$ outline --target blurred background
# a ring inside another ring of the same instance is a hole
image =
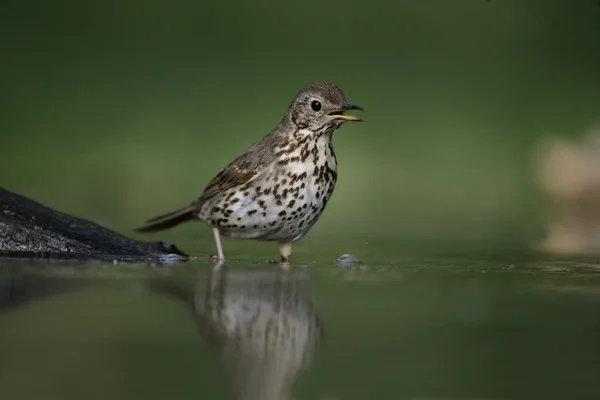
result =
[[[365,107],[364,124],[348,124],[333,136],[340,169],[337,189],[323,217],[295,252],[322,248],[328,258],[368,243],[373,254],[381,254],[401,240],[471,242],[475,240],[498,246],[528,246],[546,236],[547,193],[537,179],[541,172],[539,142],[549,135],[577,141],[600,121],[600,5],[594,0],[501,0],[341,2],[308,0],[301,2],[140,1],[4,0],[0,1],[0,185],[49,206],[100,223],[128,235],[145,219],[192,202],[218,170],[277,124],[297,90],[314,80],[328,80],[340,86],[350,101]],[[214,251],[209,228],[189,223],[174,230],[141,238],[172,241],[186,251],[197,254]],[[226,240],[226,251],[273,254],[271,245]]]
[[[313,80],[328,80],[340,86],[351,102],[365,107],[364,124],[348,124],[333,135],[340,170],[336,191],[319,223],[294,249],[293,261],[310,266],[304,303],[314,302],[314,313],[323,321],[325,341],[309,371],[292,380],[294,398],[327,400],[422,398],[599,398],[598,274],[562,274],[565,265],[544,256],[534,264],[513,256],[513,249],[572,252],[600,251],[600,5],[597,0],[468,0],[322,1],[106,0],[0,0],[0,186],[54,208],[98,223],[133,237],[170,242],[187,252],[201,257],[215,252],[211,231],[198,222],[153,235],[134,235],[132,229],[151,217],[191,203],[221,167],[276,126],[297,91]],[[12,265],[5,259],[0,266],[0,389],[5,398],[18,399],[223,398],[232,385],[214,350],[203,338],[186,304],[148,293],[150,278],[171,278],[191,292],[213,280],[206,265],[189,263],[179,268],[109,268],[64,270],[63,281],[28,271],[26,263]],[[259,284],[263,278],[254,261],[277,256],[276,245],[224,239],[225,255],[240,262],[245,274],[237,283]],[[408,250],[462,249],[462,256],[408,257]],[[276,284],[264,286],[264,310],[286,299]],[[326,264],[346,252],[364,262],[350,267]],[[242,297],[223,276],[231,304]],[[473,254],[482,249],[496,250],[504,256]],[[598,271],[597,257],[582,268]],[[16,308],[17,301],[38,299],[43,300]]]

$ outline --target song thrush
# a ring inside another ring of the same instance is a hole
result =
[[[318,81],[305,87],[295,97],[280,123],[269,133],[242,153],[218,173],[207,185],[202,195],[190,205],[180,209],[148,220],[143,226],[136,228],[137,232],[153,232],[173,227],[183,222],[197,219],[203,221],[212,228],[220,261],[224,259],[220,236],[279,242],[281,261],[288,262],[291,254],[292,244],[306,235],[321,215],[334,190],[337,177],[337,162],[332,143],[332,133],[346,121],[363,121],[358,117],[344,113],[348,110],[364,110],[359,106],[348,103],[344,94],[338,87],[328,82]]]

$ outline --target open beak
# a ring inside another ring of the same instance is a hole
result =
[[[352,110],[357,110],[364,111],[363,108],[357,105],[349,104],[344,104],[341,109],[331,110],[324,114],[334,119],[341,120],[359,122],[363,120],[358,117],[351,115],[344,114],[345,111]]]

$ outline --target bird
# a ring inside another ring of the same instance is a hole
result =
[[[217,260],[221,261],[225,259],[220,236],[239,239],[279,242],[280,263],[289,263],[292,252],[292,244],[306,236],[322,214],[333,193],[337,179],[337,161],[332,142],[333,133],[346,122],[362,122],[361,118],[345,112],[352,110],[365,111],[362,107],[348,102],[345,95],[339,87],[329,81],[314,81],[297,92],[280,122],[266,135],[251,145],[217,173],[209,182],[200,196],[190,204],[176,210],[150,219],[133,231],[145,233],[155,232],[171,228],[188,221],[201,220],[212,229],[217,250]]]

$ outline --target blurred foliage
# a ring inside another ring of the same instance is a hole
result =
[[[576,137],[600,119],[600,8],[595,1],[537,0],[386,1],[365,3],[357,1],[252,2],[178,1],[7,1],[0,3],[1,94],[0,185],[43,203],[125,232],[152,216],[186,204],[199,195],[210,178],[232,158],[275,126],[297,90],[313,80],[329,80],[341,86],[349,100],[366,108],[365,123],[345,127],[334,136],[340,169],[338,186],[328,209],[306,240],[315,244],[324,237],[347,237],[355,243],[399,238],[478,239],[521,242],[537,232],[540,197],[533,179],[532,152],[538,138],[550,132]],[[200,243],[212,245],[210,232],[192,224],[156,236],[200,253]],[[248,246],[227,241],[227,248]]]

